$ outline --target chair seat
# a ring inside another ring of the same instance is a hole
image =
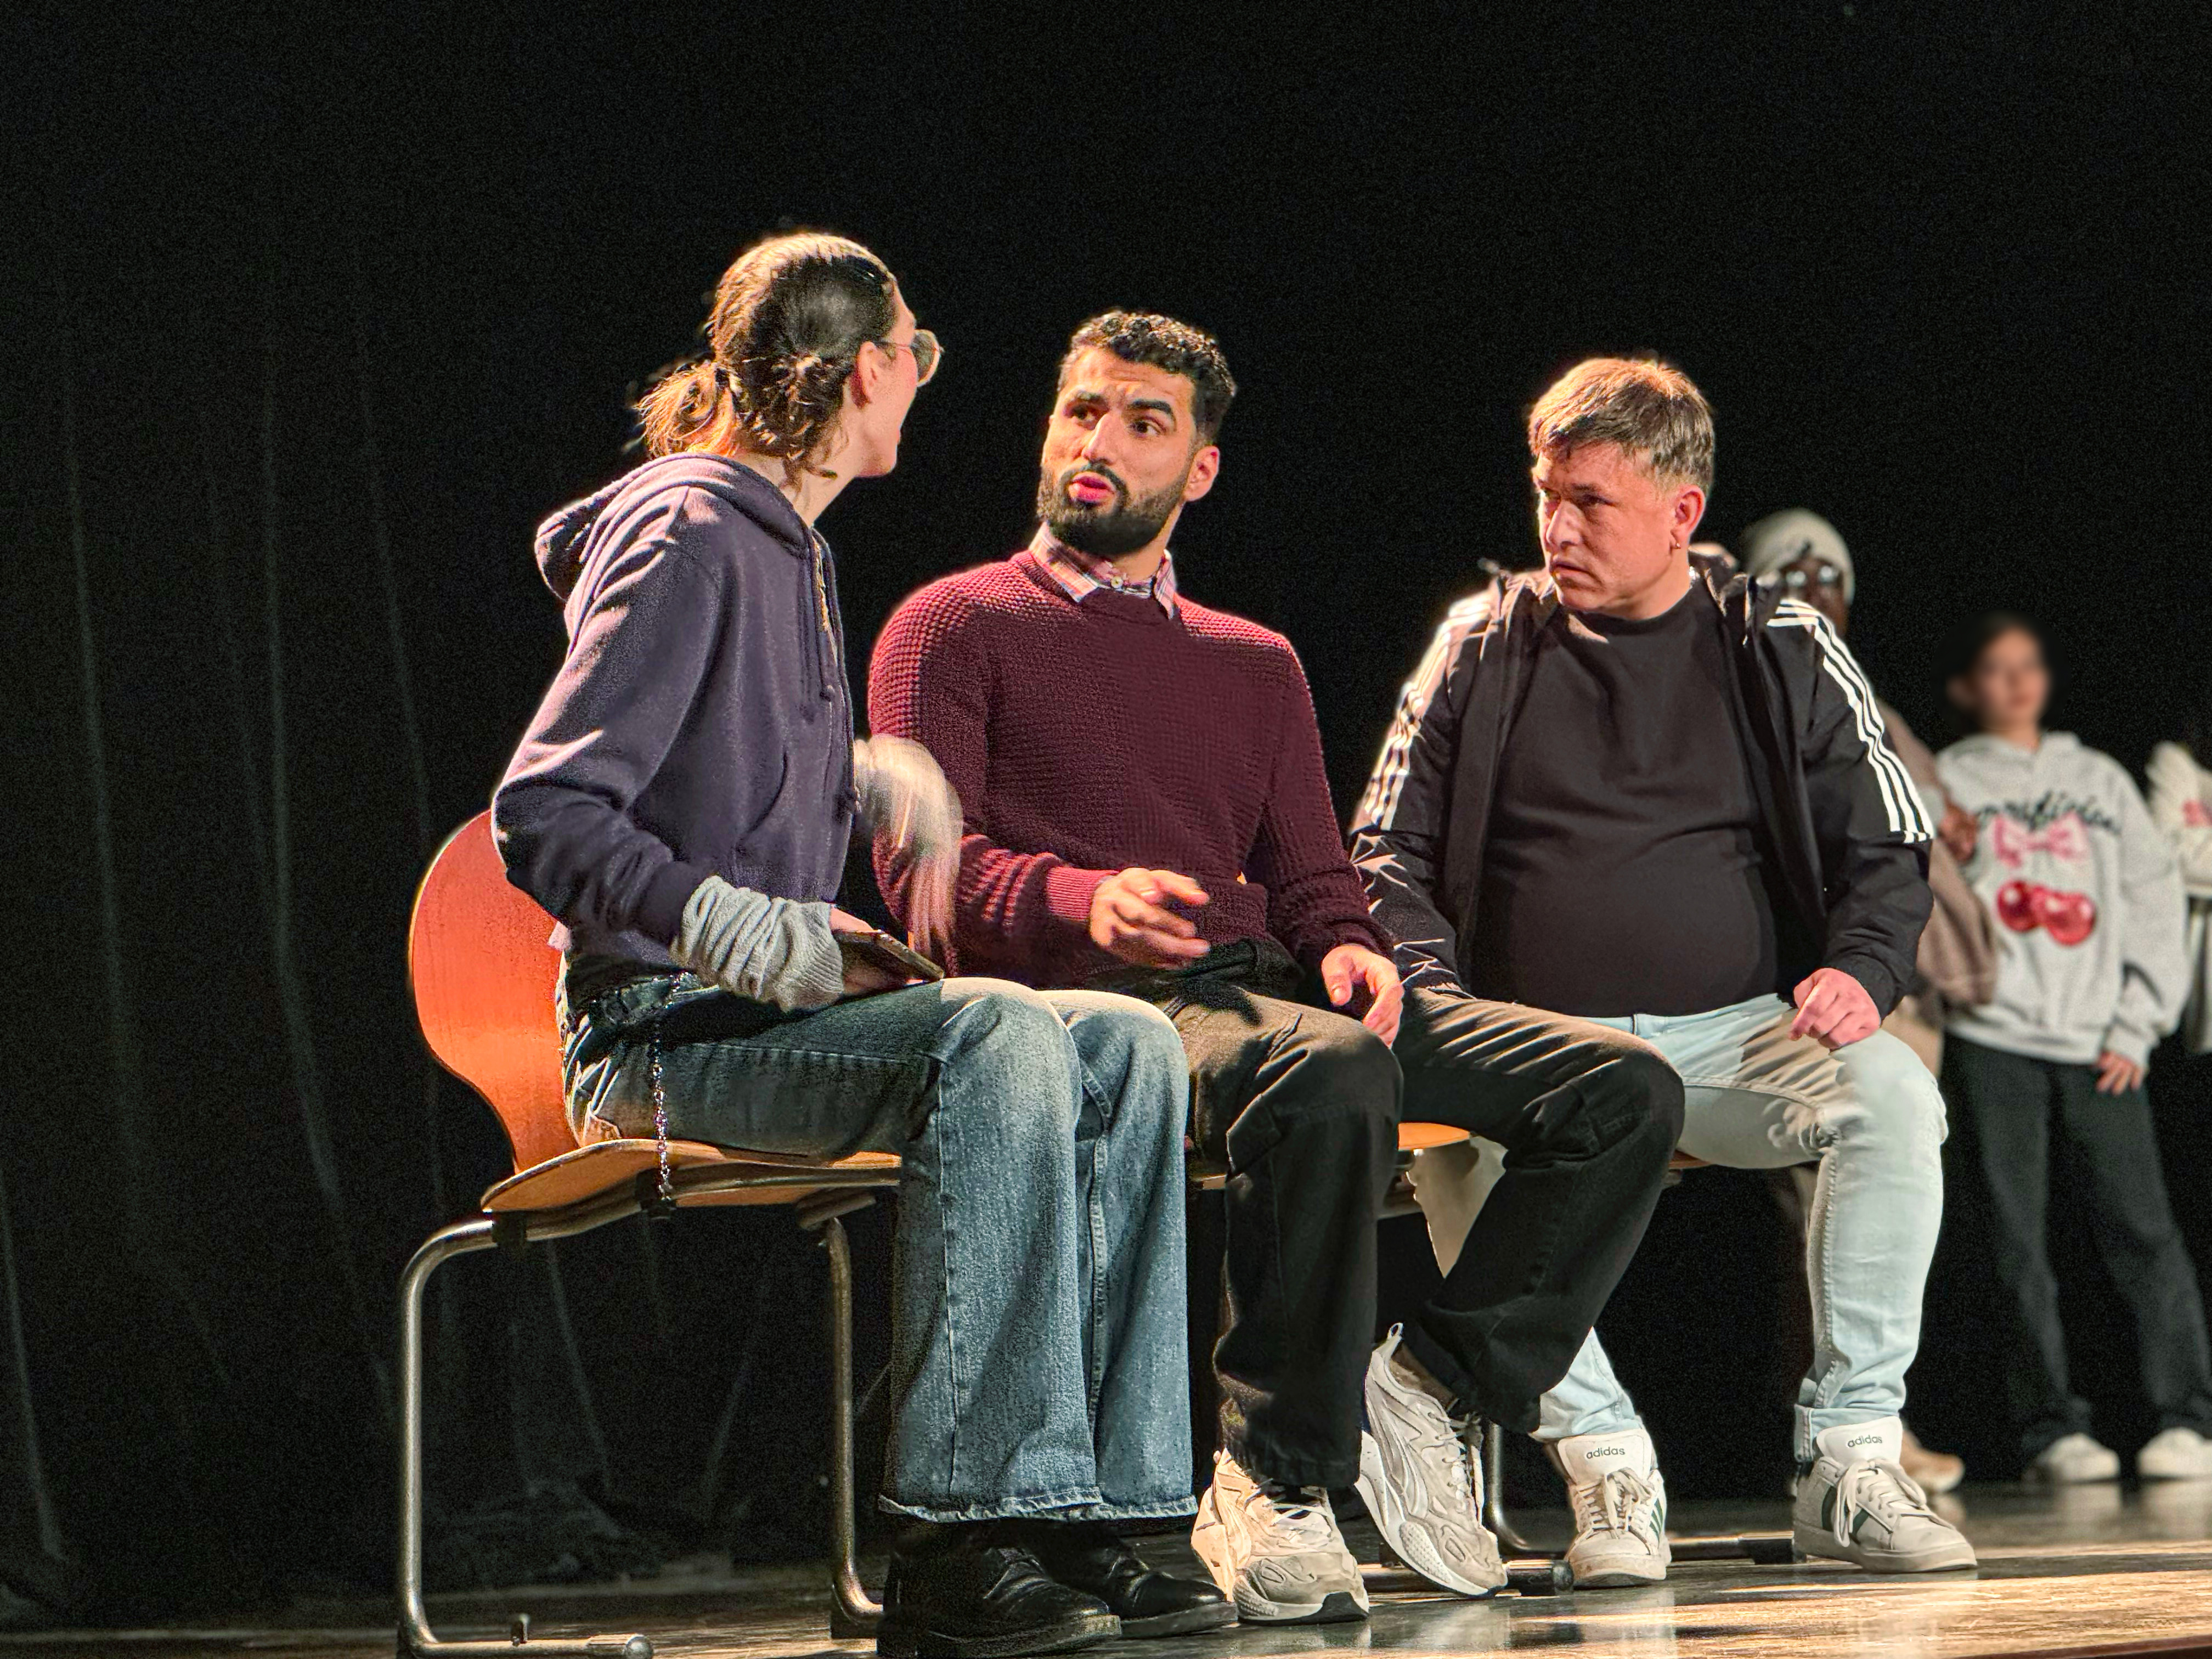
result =
[[[647,1139],[606,1139],[580,1146],[513,1175],[486,1190],[480,1208],[488,1212],[560,1210],[616,1191],[659,1167],[659,1144]],[[703,1204],[784,1204],[836,1183],[820,1177],[833,1171],[878,1179],[899,1169],[899,1158],[887,1152],[861,1152],[840,1160],[810,1159],[732,1150],[690,1140],[671,1140],[668,1146],[671,1170],[712,1169],[716,1174],[738,1177],[801,1170],[816,1178],[789,1186],[766,1186],[683,1194],[678,1202],[688,1207]]]
[[[1424,1121],[1401,1122],[1399,1129],[1398,1144],[1401,1153],[1424,1151],[1465,1143],[1473,1138],[1469,1130],[1446,1124]]]
[[[616,1191],[658,1167],[659,1145],[653,1139],[610,1138],[593,1141],[510,1176],[485,1191],[479,1207],[486,1212],[551,1211],[568,1207]],[[875,1178],[897,1171],[901,1162],[894,1153],[861,1152],[841,1160],[812,1159],[728,1149],[692,1140],[671,1140],[668,1150],[671,1170],[712,1169],[719,1175],[745,1176],[787,1170],[805,1172],[814,1177],[802,1183],[690,1193],[678,1197],[681,1206],[783,1204],[836,1183],[821,1178],[825,1173],[841,1171]],[[1401,1123],[1398,1139],[1401,1153],[1462,1143],[1470,1138],[1468,1130],[1431,1122]],[[1207,1186],[1219,1184],[1219,1173],[1194,1167],[1194,1176]]]

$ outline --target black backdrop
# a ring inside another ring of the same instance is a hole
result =
[[[1715,536],[1784,504],[1826,512],[1856,550],[1862,585],[1853,639],[1885,694],[1935,736],[1940,638],[1968,610],[2019,604],[2051,625],[2064,723],[2135,764],[2195,694],[2205,604],[2205,64],[2191,9],[1863,3],[1723,10],[1560,5],[1486,21],[1455,6],[1024,22],[982,9],[472,8],[186,9],[97,23],[29,9],[8,42],[5,694],[9,712],[11,1132],[1,1153],[9,1382],[0,1578],[33,1599],[120,1613],[376,1580],[387,1549],[390,1285],[410,1243],[501,1170],[497,1135],[461,1090],[430,1079],[404,1000],[404,915],[426,848],[483,799],[559,652],[559,619],[527,556],[533,520],[624,465],[625,398],[641,375],[690,348],[707,289],[738,245],[784,222],[831,225],[878,248],[951,356],[910,419],[902,468],[832,510],[856,658],[906,590],[1021,538],[1052,362],[1074,322],[1113,303],[1170,310],[1218,331],[1243,383],[1221,483],[1178,541],[1188,589],[1285,630],[1307,661],[1340,809],[1356,795],[1401,678],[1479,557],[1532,562],[1519,412],[1559,368],[1592,349],[1661,349],[1699,379],[1720,422]],[[753,1554],[805,1548],[818,1516],[815,1258],[777,1218],[713,1217],[665,1235],[625,1225],[526,1263],[470,1262],[439,1308],[434,1464],[441,1578],[612,1569],[705,1540]],[[1668,1447],[1677,1492],[1772,1492],[1782,1466],[1773,1217],[1755,1180],[1715,1172],[1673,1196],[1607,1326]],[[1937,1421],[1971,1442],[1979,1361],[1935,1336],[1922,1375]],[[1395,1229],[1393,1297],[1419,1279],[1421,1242]],[[864,1272],[881,1270],[881,1219],[860,1230]]]

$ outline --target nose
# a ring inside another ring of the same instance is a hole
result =
[[[1577,521],[1571,507],[1563,502],[1547,511],[1540,508],[1540,543],[1547,551],[1557,551],[1572,544],[1576,539]]]
[[[1081,459],[1110,464],[1112,459],[1112,445],[1109,436],[1109,422],[1102,418],[1091,427],[1082,447],[1078,453]]]

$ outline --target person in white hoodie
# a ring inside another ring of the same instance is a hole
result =
[[[2154,747],[2147,769],[2148,806],[2153,819],[2174,847],[2187,902],[2186,944],[2191,980],[2179,1033],[2191,1056],[2212,1053],[2212,769],[2204,759],[2212,750],[2212,720],[2200,714],[2191,722],[2199,727],[2186,743],[2165,742]]]
[[[2000,923],[1996,993],[1988,1003],[1949,1012],[1942,1088],[1957,1117],[1956,1155],[1976,1160],[1986,1192],[1998,1273],[2017,1316],[2003,1373],[2030,1476],[2061,1483],[2117,1478],[2120,1459],[2089,1434],[2089,1407],[2072,1389],[2045,1235],[2053,1128],[2072,1148],[2084,1176],[2072,1197],[2087,1206],[2094,1238],[2136,1324],[2141,1376],[2160,1429],[2136,1455],[2143,1479],[2212,1476],[2212,1358],[2196,1276],[2168,1201],[2143,1080],[2151,1048],[2177,1020],[2188,979],[2183,939],[2184,895],[2173,852],[2123,767],[2069,734],[2041,729],[2051,684],[2039,636],[2025,618],[1999,614],[1980,624],[1948,690],[1978,731],[1938,756],[1941,783],[1975,823],[1953,849]]]

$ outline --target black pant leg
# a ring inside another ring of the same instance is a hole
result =
[[[2057,1284],[2048,1255],[2049,1130],[2063,1066],[1976,1044],[1953,1034],[1946,1039],[1942,1089],[1960,1121],[1960,1151],[1971,1154],[1987,1203],[1996,1273],[2008,1303],[2002,1373],[2007,1404],[2021,1431],[2022,1455],[2032,1460],[2057,1439],[2089,1428],[2089,1407],[2072,1392]]]
[[[2180,1425],[2212,1434],[2212,1357],[2199,1287],[2185,1241],[2172,1213],[2160,1158],[2148,1097],[2141,1088],[2117,1095],[2096,1093],[2093,1067],[2063,1066],[2060,1070],[2059,1103],[2067,1138],[2081,1155],[2094,1237],[2115,1285],[2130,1305],[2137,1331],[2141,1380],[2161,1429]]]
[[[1440,1291],[1406,1334],[1407,1346],[1468,1407],[1516,1431],[1535,1427],[1540,1395],[1562,1378],[1643,1237],[1684,1121],[1680,1078],[1648,1043],[1610,1029],[1528,1008],[1423,988],[1409,994],[1396,1049],[1406,1079],[1405,1116],[1463,1127],[1505,1147],[1504,1173],[1488,1197]]]
[[[1358,1478],[1363,1370],[1374,1340],[1377,1218],[1395,1165],[1401,1077],[1389,1048],[1353,1018],[1255,992],[1229,977],[1201,976],[1178,981],[1159,1003],[1182,1031],[1191,1066],[1194,1138],[1205,1155],[1224,1160],[1226,1313],[1213,1359],[1220,1389],[1221,1445],[1250,1474],[1296,1485],[1348,1486]]]

